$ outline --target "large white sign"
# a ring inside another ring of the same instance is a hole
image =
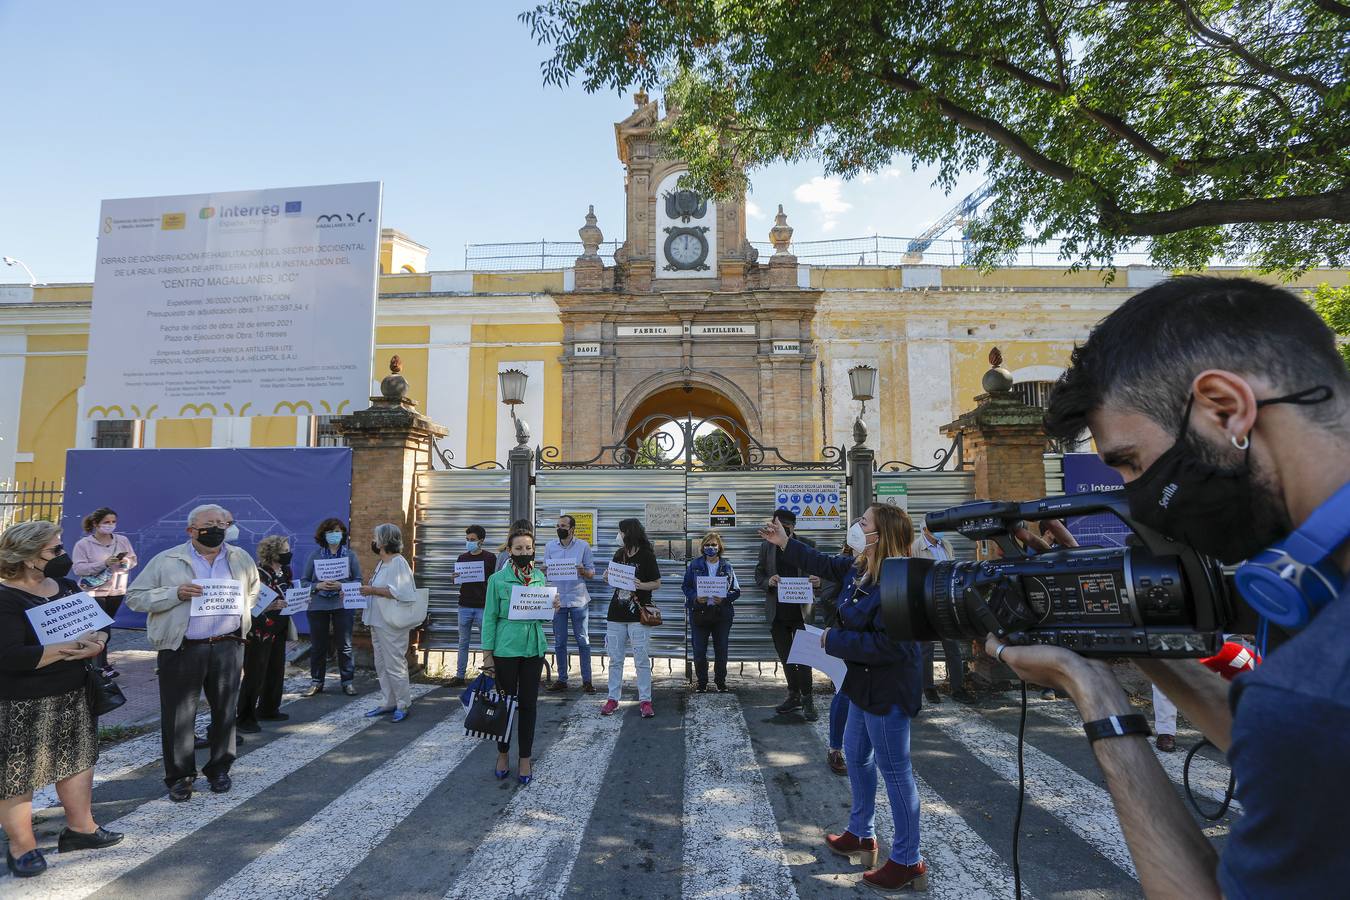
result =
[[[202,588],[202,593],[193,597],[191,601],[190,617],[226,615],[235,615],[242,616],[248,609],[247,601],[243,582],[233,579],[195,579],[192,583]]]
[[[342,414],[363,406],[370,388],[380,224],[381,184],[366,183],[103,201],[101,212],[90,331],[84,416],[96,419]]]
[[[112,620],[98,605],[94,598],[88,593],[79,593],[54,600],[25,611],[42,646],[70,641],[89,632],[102,629],[111,624]]]
[[[508,614],[509,620],[537,620],[550,621],[554,615],[553,603],[557,593],[557,587],[528,587],[520,585],[513,585],[511,591]]]
[[[788,509],[797,516],[796,527],[800,531],[840,528],[841,487],[837,481],[802,483],[781,483],[776,486],[776,508]]]

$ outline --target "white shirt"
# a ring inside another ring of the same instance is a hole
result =
[[[380,561],[370,581],[370,586],[387,588],[393,596],[393,599],[377,596],[369,597],[366,613],[363,618],[367,625],[388,627],[380,609],[385,605],[399,602],[408,603],[416,600],[416,587],[412,571],[406,559],[400,555],[395,555],[388,563]]]

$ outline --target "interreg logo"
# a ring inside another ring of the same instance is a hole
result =
[[[216,215],[216,208],[211,206],[201,207],[199,211],[199,218],[204,220],[212,218]]]
[[[222,208],[219,212],[220,218],[275,218],[281,214],[281,206],[275,203],[256,206],[232,206]]]
[[[286,201],[285,206],[285,215],[289,217],[293,217],[301,215],[302,211],[302,201]]]

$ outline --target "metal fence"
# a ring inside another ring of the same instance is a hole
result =
[[[464,269],[476,271],[531,271],[570,268],[585,251],[581,242],[539,240],[535,242],[511,243],[466,244]],[[605,241],[599,246],[598,253],[605,266],[614,265],[614,254],[623,241]]]
[[[64,490],[63,481],[42,481],[28,482],[0,481],[0,531],[22,521],[45,520],[59,523],[63,506]]]

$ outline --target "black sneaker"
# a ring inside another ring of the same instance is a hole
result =
[[[121,833],[108,831],[100,826],[96,828],[95,832],[86,834],[74,831],[67,826],[60,834],[58,841],[58,850],[63,854],[70,851],[93,849],[102,849],[120,843],[125,836]]]
[[[973,704],[977,703],[977,699],[973,693],[963,688],[959,690],[953,691],[952,696],[953,700],[965,704]]]
[[[236,722],[236,730],[247,733],[257,733],[261,732],[261,727],[256,720],[249,720],[241,719]]]
[[[924,697],[927,702],[931,704],[940,704],[943,702],[940,694],[936,687],[929,687],[924,689]]]
[[[803,699],[803,715],[806,721],[811,722],[817,721],[818,717],[818,713],[812,695],[806,695]]]
[[[802,708],[802,703],[800,695],[794,692],[789,694],[783,703],[779,704],[776,708],[776,712],[780,714],[785,714]]]
[[[716,682],[716,688],[719,693],[727,693],[729,690],[725,682]]]
[[[695,689],[697,693],[708,693],[708,686],[706,682],[697,684]]]
[[[450,687],[462,687],[466,685],[466,679],[462,676],[457,675],[449,680],[448,685]]]

